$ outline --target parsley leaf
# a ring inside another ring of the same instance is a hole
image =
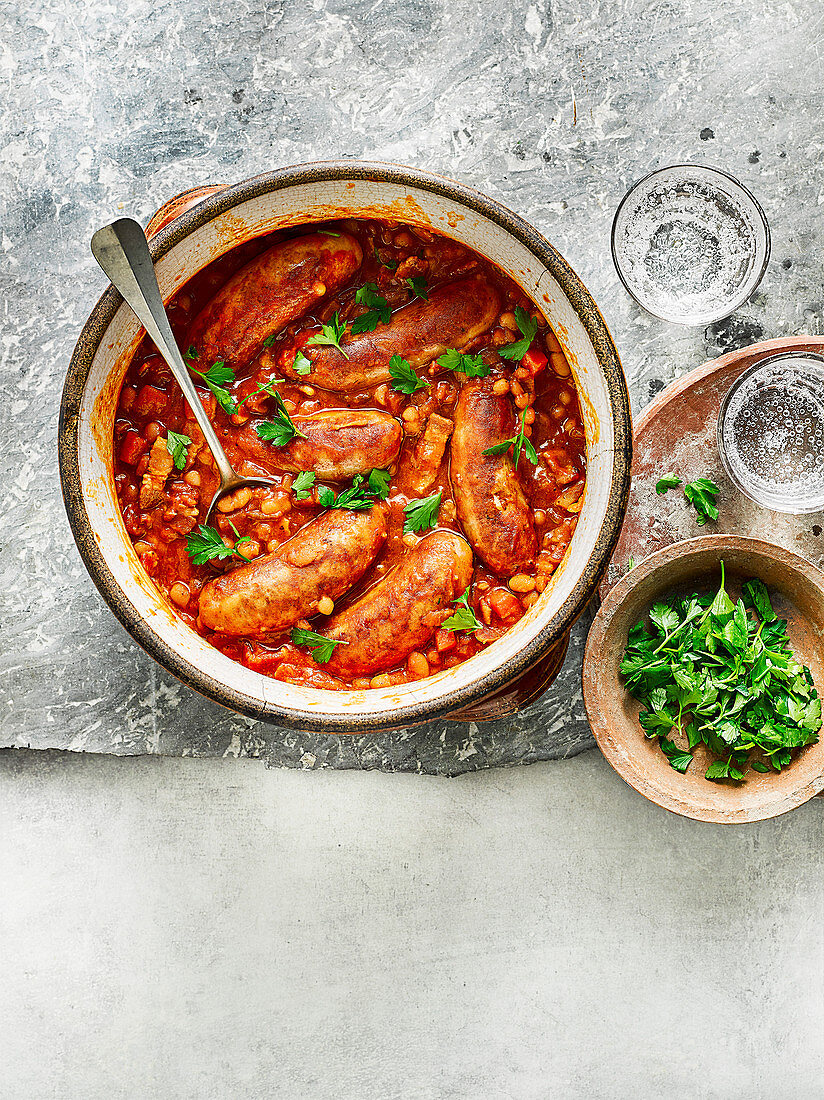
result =
[[[656,739],[673,767],[682,772],[689,766],[690,756],[676,747],[669,731],[686,733],[690,752],[703,743],[717,758],[706,770],[706,779],[742,781],[752,753],[757,755],[750,765],[756,772],[779,771],[792,761],[792,750],[816,742],[821,728],[821,703],[809,670],[796,660],[786,634],[786,621],[776,619],[765,585],[755,578],[742,585],[743,598],[734,603],[726,589],[725,567],[721,562],[721,584],[713,595],[675,598],[654,604],[649,613],[650,630],[640,621],[629,632],[620,671],[629,692],[643,704],[638,720],[647,737]]]
[[[226,384],[235,382],[235,375],[233,370],[225,365],[225,361],[217,361],[206,371],[201,371],[189,364],[189,368],[192,372],[200,377],[215,397],[217,402],[229,416],[236,412],[238,407],[233,398],[226,388]],[[190,353],[195,348],[189,348]]]
[[[275,342],[277,334],[273,333],[266,337],[263,342],[263,346],[267,348],[271,347]]]
[[[682,751],[676,746],[674,742],[665,738],[659,738],[659,744],[670,764],[675,770],[681,773],[685,773],[693,758],[691,753]]]
[[[273,421],[259,422],[256,426],[256,432],[260,439],[271,442],[277,447],[285,446],[295,437],[305,438],[304,433],[300,432],[292,420],[280,395],[276,392],[272,395],[275,399],[277,410]]]
[[[409,395],[420,389],[430,386],[430,382],[420,378],[407,360],[397,355],[392,355],[389,364],[389,371],[392,379],[391,386],[397,391]]]
[[[330,659],[336,645],[349,643],[342,641],[338,641],[327,638],[313,631],[295,627],[291,632],[291,642],[297,646],[306,646],[317,663],[327,663]]]
[[[311,372],[311,361],[300,351],[298,351],[295,356],[293,363],[293,369],[298,375],[305,376]]]
[[[301,501],[307,499],[311,496],[311,489],[315,483],[316,477],[315,472],[300,472],[295,479],[292,486],[296,500]]]
[[[454,349],[449,349],[437,359],[437,364],[446,369],[463,373],[469,378],[476,377],[486,377],[490,372],[490,367],[484,363],[480,354],[468,355],[461,353]]]
[[[678,476],[673,473],[669,473],[662,476],[658,481],[656,485],[656,494],[662,495],[672,488],[676,488],[682,484],[682,480]]]
[[[537,321],[520,306],[515,308],[515,318],[523,339],[502,347],[498,349],[498,353],[501,358],[520,361],[528,350],[537,332]]]
[[[684,485],[684,493],[687,500],[695,508],[697,515],[697,524],[703,526],[709,520],[714,521],[718,519],[719,512],[716,503],[717,496],[720,492],[720,488],[707,478],[701,476],[693,482]]]
[[[194,564],[204,564],[211,560],[220,560],[236,556],[243,558],[237,551],[237,547],[243,543],[252,541],[250,536],[244,536],[237,539],[234,547],[227,547],[218,531],[210,526],[199,525],[197,532],[193,532],[188,536],[186,550]]]
[[[406,278],[405,281],[413,298],[421,298],[425,303],[429,301],[427,286],[427,279],[423,276],[415,276],[417,277]]]
[[[428,497],[412,500],[404,507],[405,519],[403,533],[419,532],[428,528],[434,528],[437,522],[442,495],[441,491]]]
[[[189,360],[199,360],[199,353],[194,345],[190,345],[184,357]]]
[[[662,635],[666,635],[678,625],[680,621],[680,615],[675,610],[664,603],[656,603],[650,610],[649,615],[651,622],[658,627]]]
[[[311,337],[306,341],[307,345],[334,346],[348,360],[348,356],[340,345],[340,341],[346,333],[347,325],[340,321],[339,315],[336,310],[328,324],[321,327],[321,332]]]
[[[193,442],[187,435],[177,433],[169,429],[167,432],[166,447],[173,460],[175,468],[182,471],[185,467],[188,451],[188,447]]]
[[[713,780],[727,778],[741,781],[744,777],[740,770],[733,766],[731,760],[718,760],[710,764],[705,774],[705,778]]]
[[[525,421],[526,407],[521,412],[521,422],[520,429],[517,435],[501,442],[483,451],[483,455],[493,455],[504,454],[513,448],[513,460],[516,468],[519,462],[522,449],[532,464],[538,465],[538,458],[534,446],[525,434]]]
[[[332,489],[326,486],[321,487],[318,492],[318,498],[321,505],[326,508],[330,508],[357,511],[364,511],[370,509],[374,503],[373,495],[367,490],[361,487],[364,480],[361,475],[356,475],[353,479],[352,486],[336,496]]]
[[[443,629],[458,631],[466,631],[471,632],[482,628],[482,623],[478,621],[468,602],[467,596],[469,589],[467,588],[462,595],[453,602],[458,605],[456,611],[445,620],[441,625]]]
[[[216,361],[206,372],[194,371],[202,376],[208,385],[221,387],[235,382],[235,375],[233,370],[225,365],[225,361]]]
[[[742,588],[742,595],[746,603],[753,608],[766,623],[773,622],[776,618],[767,589],[763,582],[757,578],[753,578],[744,584]]]
[[[390,487],[391,475],[388,470],[380,469],[373,469],[368,476],[368,484],[369,490],[377,499],[384,500],[388,498]]]
[[[379,323],[388,324],[391,319],[391,310],[386,299],[378,293],[377,285],[373,283],[367,283],[358,289],[355,295],[355,302],[367,306],[367,311],[352,321],[349,327],[353,335],[374,331]]]

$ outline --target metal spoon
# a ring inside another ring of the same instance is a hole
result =
[[[212,453],[220,476],[220,484],[208,507],[203,522],[207,523],[218,500],[228,492],[250,485],[274,485],[274,480],[260,477],[242,477],[231,466],[198,395],[171,330],[158,285],[145,234],[140,224],[131,219],[120,219],[94,232],[91,242],[91,251],[98,263],[141,322],[176,379]]]

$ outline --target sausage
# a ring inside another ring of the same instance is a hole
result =
[[[497,318],[501,300],[498,292],[489,282],[478,276],[470,276],[442,286],[432,291],[428,302],[416,300],[396,311],[387,325],[379,324],[374,331],[346,337],[340,342],[349,360],[336,348],[306,344],[305,336],[282,352],[264,353],[260,365],[291,378],[298,378],[293,366],[296,353],[299,349],[313,363],[309,375],[301,379],[321,388],[338,392],[358,392],[390,380],[389,363],[393,355],[404,356],[414,368],[426,366],[448,348],[461,349],[492,326]]]
[[[336,600],[360,579],[377,556],[387,536],[387,506],[377,502],[368,512],[327,511],[307,524],[272,553],[210,581],[202,589],[199,607],[199,626],[228,635],[254,635],[280,632],[317,612],[318,601],[324,596]]]
[[[450,474],[458,517],[464,532],[478,555],[493,572],[507,577],[526,569],[536,560],[537,544],[533,514],[524,494],[510,451],[501,455],[484,455],[483,451],[515,435],[518,429],[509,397],[494,394],[489,379],[466,382],[461,391],[454,412],[454,428],[451,443]]]
[[[357,240],[346,234],[335,237],[317,232],[278,243],[247,264],[231,278],[194,319],[188,340],[199,352],[201,361],[208,366],[217,360],[223,360],[232,368],[239,369],[251,362],[267,337],[278,332],[289,322],[302,316],[319,299],[341,287],[355,274],[362,262],[362,249]]]
[[[363,475],[376,468],[385,469],[397,459],[403,439],[402,425],[387,412],[374,409],[327,409],[309,415],[293,417],[293,422],[306,438],[296,437],[284,447],[277,447],[259,437],[253,425],[228,429],[226,451],[239,462],[251,460],[272,473],[279,472],[314,471],[319,480],[347,480],[358,474]]]
[[[425,645],[444,621],[454,610],[453,603],[467,588],[472,578],[473,560],[472,551],[466,541],[454,531],[438,530],[424,537],[411,553],[349,607],[331,618],[323,632],[325,637],[345,643],[336,646],[326,668],[328,672],[348,678],[371,675],[402,663],[412,651]]]

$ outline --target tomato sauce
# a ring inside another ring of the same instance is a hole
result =
[[[120,394],[114,427],[115,483],[124,523],[144,568],[179,617],[229,657],[266,675],[300,684],[340,689],[406,683],[459,664],[505,633],[541,595],[569,546],[582,502],[586,472],[586,443],[575,385],[562,349],[543,315],[516,284],[477,253],[447,238],[421,228],[373,220],[336,222],[269,235],[237,247],[193,277],[167,305],[172,329],[182,349],[186,349],[193,319],[236,272],[280,240],[322,228],[357,238],[365,258],[354,279],[273,337],[281,344],[329,322],[334,313],[349,322],[364,310],[354,299],[358,288],[372,282],[394,311],[410,301],[410,278],[431,289],[468,272],[478,272],[498,289],[502,305],[496,323],[463,351],[481,355],[496,393],[508,393],[538,457],[535,465],[522,452],[517,472],[533,515],[539,546],[533,569],[510,577],[495,575],[477,557],[467,599],[481,626],[472,632],[436,629],[428,645],[374,676],[346,681],[328,674],[306,649],[291,643],[289,630],[276,636],[236,637],[213,633],[198,624],[199,596],[205,584],[221,573],[244,566],[240,556],[194,565],[186,542],[202,521],[219,481],[212,457],[172,375],[147,336],[129,365]],[[260,446],[251,453],[238,441],[239,429],[272,415],[273,398],[264,391],[251,396],[274,372],[262,369],[260,355],[224,386],[235,401],[248,400],[230,417],[195,374],[193,378],[230,461],[242,475],[272,477],[272,488],[243,490],[221,503],[210,522],[229,546],[244,538],[237,551],[249,561],[270,553],[324,510],[318,501],[319,478],[308,499],[295,499],[295,473],[277,473],[262,460]],[[401,476],[432,413],[450,419],[465,377],[433,363],[417,371],[430,385],[407,396],[386,382],[356,394],[335,393],[312,385],[311,372],[304,379],[277,381],[277,390],[291,416],[310,414],[324,409],[373,408],[390,412],[405,428],[399,458],[390,469],[388,538],[368,573],[335,604],[336,614],[382,578],[427,532],[404,534],[404,509],[410,500]],[[151,503],[140,503],[153,444],[171,431],[191,438],[184,465],[154,483]],[[436,526],[462,533],[449,476],[449,444],[428,495],[442,493]],[[521,363],[500,358],[496,351],[522,338],[515,319],[516,306],[526,310],[537,322],[537,333]],[[323,614],[297,624],[323,634]],[[338,493],[351,482],[331,485]],[[211,365],[192,360],[199,371]]]

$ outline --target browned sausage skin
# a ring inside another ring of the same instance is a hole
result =
[[[477,275],[453,281],[432,291],[428,302],[417,300],[396,311],[387,325],[378,325],[374,331],[344,338],[341,343],[348,359],[334,347],[320,347],[305,343],[306,337],[279,351],[265,352],[261,359],[263,369],[301,380],[335,392],[358,392],[390,380],[389,363],[393,355],[404,357],[415,368],[425,366],[448,348],[461,349],[488,330],[495,322],[500,305],[500,294],[490,283]],[[298,349],[313,363],[309,376],[300,379],[292,366]]]
[[[382,547],[387,533],[387,507],[377,502],[368,512],[327,511],[303,527],[273,553],[209,581],[202,590],[199,608],[199,623],[208,629],[227,635],[257,635],[282,631],[317,612],[318,602],[324,595],[335,601],[362,577]]]
[[[524,494],[510,451],[502,455],[484,455],[485,450],[515,435],[517,426],[509,396],[494,395],[490,379],[469,381],[462,389],[454,413],[454,430],[452,435],[450,473],[457,512],[462,527],[477,554],[495,572],[508,577],[534,564],[537,546],[533,514]]]
[[[292,421],[305,438],[296,437],[284,447],[277,447],[259,438],[252,424],[228,430],[226,451],[237,454],[241,460],[250,458],[263,469],[272,473],[283,472],[313,471],[319,480],[348,480],[358,474],[365,475],[373,469],[386,469],[397,459],[403,439],[402,425],[386,411],[373,409],[328,409],[305,416],[295,416]]]
[[[362,263],[362,250],[358,241],[345,233],[335,237],[317,232],[279,243],[257,257],[236,273],[194,319],[188,340],[198,351],[201,359],[207,366],[216,360],[224,360],[229,366],[237,369],[246,366],[262,347],[265,339],[308,311],[313,304],[328,293],[336,291],[350,279]]]
[[[326,667],[329,672],[349,677],[363,677],[385,670],[405,660],[412,651],[426,645],[441,624],[454,610],[453,601],[461,595],[471,582],[473,565],[472,551],[466,541],[453,531],[438,530],[425,537],[414,550],[351,606],[332,618],[322,632],[324,636],[345,644],[337,645]]]

